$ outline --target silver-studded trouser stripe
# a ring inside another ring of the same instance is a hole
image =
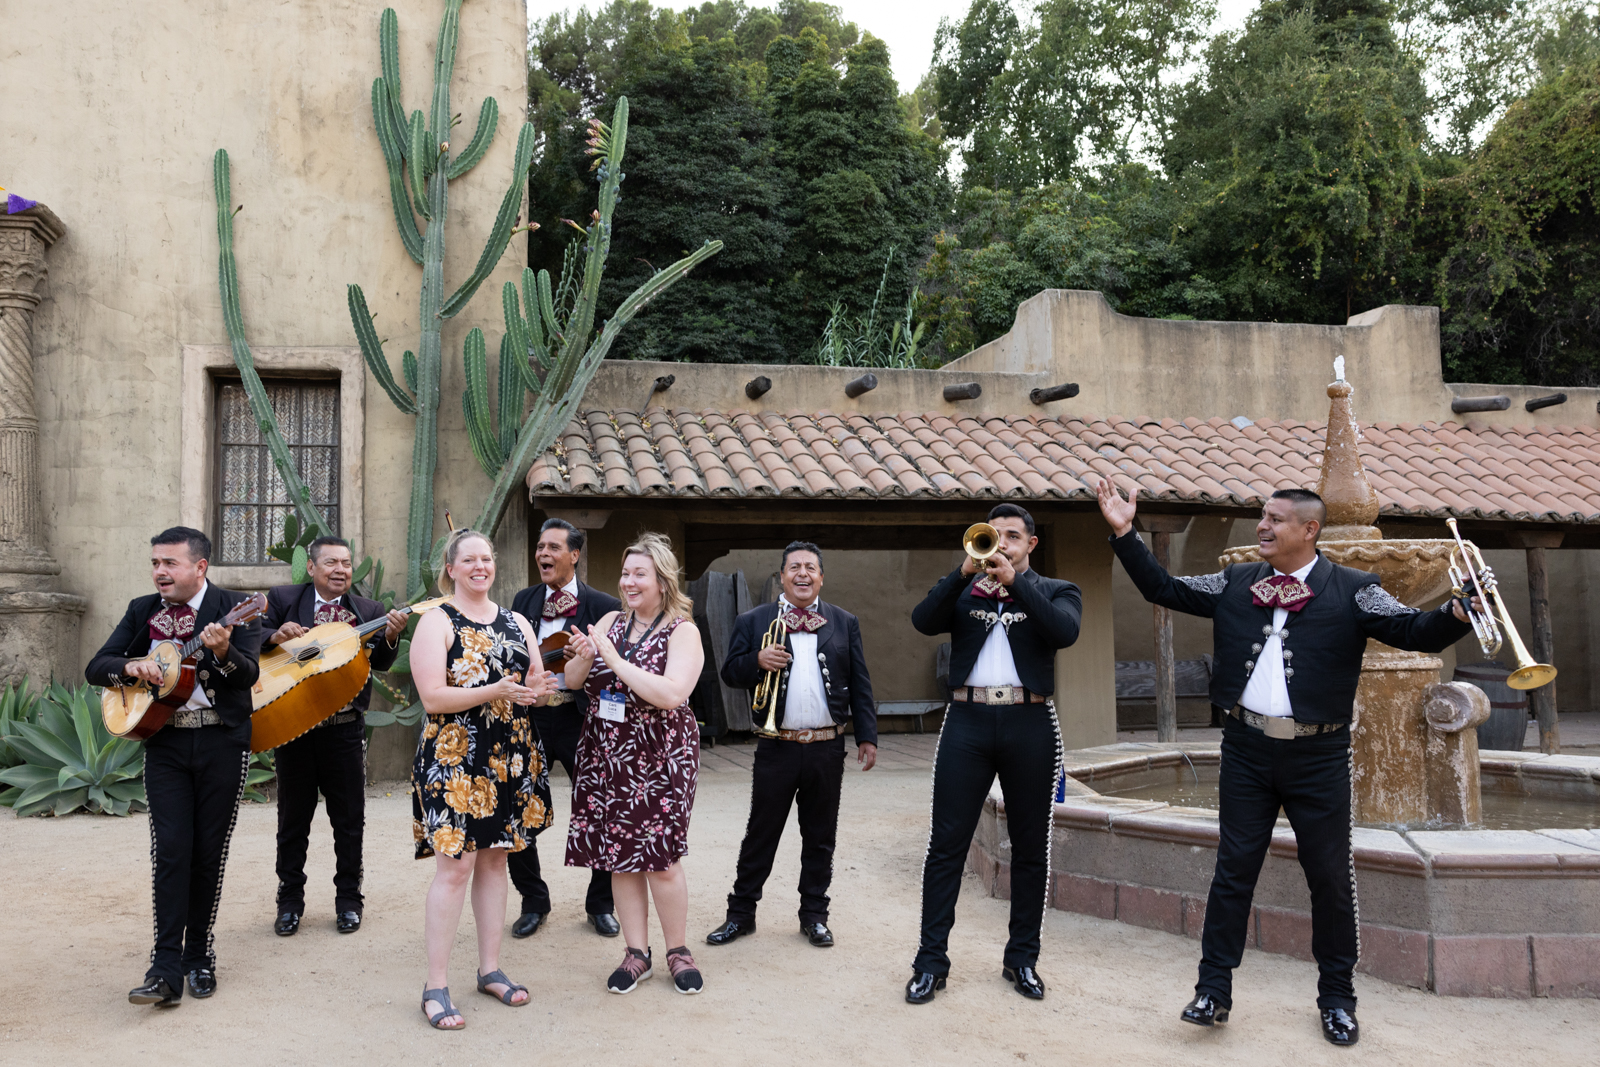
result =
[[[945,729],[953,708],[953,704],[947,701],[930,766],[930,777],[928,835],[924,853],[924,859],[919,872],[919,902],[917,912],[920,925],[924,911],[927,882],[927,867],[932,848],[934,831],[934,806],[938,783],[938,762],[939,750],[946,732]],[[918,954],[921,947],[919,942]]]
[[[1349,835],[1349,870],[1352,910],[1356,950],[1356,963],[1358,967],[1361,954],[1361,938],[1356,870],[1354,860],[1354,831],[1356,824],[1356,806],[1353,792],[1355,777],[1353,746],[1350,746],[1348,755],[1351,787]]]
[[[228,828],[223,840],[217,871],[217,878],[211,911],[208,921],[205,954],[208,961],[215,967],[214,943],[215,939],[215,927],[222,895],[222,886],[232,835],[236,826],[239,811],[246,786],[252,753],[246,748],[241,757],[239,781],[231,812]]]
[[[1040,933],[1042,954],[1043,920],[1049,915],[1053,882],[1052,860],[1053,856],[1055,792],[1064,766],[1064,744],[1054,701],[1052,697],[1045,702],[1049,713],[1055,744],[1055,757],[1049,785],[1049,797],[1045,849],[1045,876],[1044,903],[1041,915]]]

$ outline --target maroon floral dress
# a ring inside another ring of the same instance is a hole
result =
[[[699,759],[699,726],[687,702],[666,712],[648,705],[621,683],[603,660],[597,659],[585,683],[588,707],[576,754],[576,774],[565,863],[570,866],[625,873],[663,871],[687,852],[687,833],[696,790]],[[631,653],[629,662],[653,674],[665,672],[669,637],[684,620],[678,618],[643,640]],[[626,721],[613,722],[598,717],[600,693],[608,688],[626,697]],[[619,648],[629,620],[621,613],[607,634]]]

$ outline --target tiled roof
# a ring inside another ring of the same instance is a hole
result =
[[[1142,486],[1141,501],[1255,508],[1275,489],[1316,485],[1325,424],[1296,422],[974,415],[695,412],[654,408],[642,418],[630,412],[582,411],[530,470],[527,483],[535,496],[702,498],[884,499],[914,501],[978,499],[1092,502],[1099,475],[1122,474]],[[1579,428],[1469,429],[1454,423],[1375,424],[1364,427],[1361,455],[1387,516],[1600,523],[1600,431]]]

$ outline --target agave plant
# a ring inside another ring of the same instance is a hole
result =
[[[23,677],[18,682],[8,683],[0,695],[0,770],[22,763],[24,758],[11,747],[8,740],[17,723],[32,723],[36,720],[39,695],[32,691],[27,677]]]
[[[102,724],[97,690],[85,684],[72,691],[55,682],[38,702],[36,722],[12,722],[7,743],[24,761],[0,772],[0,783],[10,787],[0,794],[0,803],[12,807],[19,816],[49,811],[61,816],[86,807],[91,812],[123,815],[146,808],[142,747],[135,741],[113,737]]]
[[[257,787],[276,778],[275,761],[275,751],[266,751],[252,754],[247,774],[246,783],[242,799],[257,803],[266,803],[268,798],[264,792]]]

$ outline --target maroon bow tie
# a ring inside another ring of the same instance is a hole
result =
[[[196,621],[196,611],[186,604],[166,604],[149,619],[149,634],[152,642],[158,642],[175,638],[184,640],[194,633]]]
[[[357,620],[354,613],[345,608],[339,602],[323,602],[317,606],[314,612],[313,625],[320,625],[332,622],[342,622],[351,623]]]
[[[1253,597],[1253,605],[1259,607],[1280,607],[1295,613],[1301,611],[1315,594],[1304,582],[1290,575],[1277,575],[1260,581],[1250,587]]]
[[[578,610],[579,603],[577,597],[565,590],[561,590],[553,596],[547,596],[541,612],[541,617],[546,620],[550,620],[560,617],[568,617],[575,616]]]
[[[1008,601],[1012,599],[1009,589],[998,581],[993,575],[985,574],[978,577],[972,586],[971,590],[973,597],[1003,601]]]
[[[816,611],[812,607],[802,608],[790,606],[782,614],[782,620],[786,628],[791,632],[814,633],[826,624],[826,620]]]

